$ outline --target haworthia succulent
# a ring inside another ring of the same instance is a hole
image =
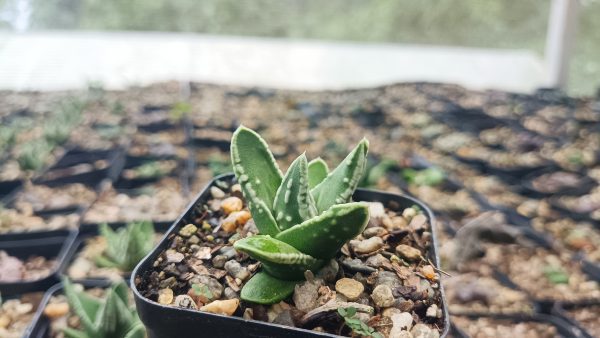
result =
[[[86,294],[82,291],[76,291],[74,287],[68,279],[65,279],[63,283],[65,292],[70,306],[74,313],[79,317],[82,329],[82,331],[69,328],[64,328],[65,337],[76,338],[141,338],[145,337],[145,330],[143,325],[139,319],[135,310],[130,308],[128,304],[128,289],[125,283],[122,281],[112,286],[108,291],[104,300],[94,298]]]
[[[96,258],[96,264],[102,267],[112,267],[117,268],[124,272],[131,271],[137,264],[153,247],[155,234],[153,224],[148,221],[130,223],[124,228],[114,231],[107,224],[101,224],[99,228],[101,236],[106,239],[107,247],[103,254]]]
[[[305,154],[302,154],[291,164],[277,192],[273,207],[273,212],[278,226],[280,230],[284,230],[302,222],[315,216],[317,212],[314,201],[310,193],[308,183],[308,175],[307,160]]]
[[[308,163],[305,154],[300,155],[291,165],[283,178],[268,147],[258,134],[241,126],[233,135],[231,150],[234,170],[260,234],[240,239],[233,244],[235,248],[262,262],[262,270],[247,282],[242,289],[241,298],[247,301],[265,304],[278,302],[291,294],[297,281],[302,280],[307,270],[316,271],[321,268],[326,260],[334,257],[344,243],[361,233],[367,224],[369,216],[367,204],[361,203],[348,203],[365,169],[368,142],[364,139],[333,172],[329,173],[326,163],[320,157]]]
[[[276,303],[290,296],[294,292],[295,286],[300,280],[296,281],[288,281],[275,278],[264,272],[259,272],[250,279],[244,286],[240,295],[243,300],[250,302],[261,304],[271,304]]]
[[[278,232],[278,228],[272,213],[273,202],[282,180],[282,174],[277,165],[272,154],[269,150],[266,143],[258,134],[251,130],[242,126],[233,135],[231,145],[231,155],[234,172],[237,178],[240,183],[257,227],[261,233],[274,235]]]
[[[319,267],[323,262],[299,251],[292,246],[269,236],[261,235],[257,235],[238,240],[234,244],[235,249],[246,253],[253,258],[262,262],[263,266],[269,273],[275,277],[288,280],[302,278],[303,274],[306,270],[312,270]]]
[[[333,257],[342,246],[349,240],[355,237],[361,233],[367,225],[369,218],[369,213],[367,204],[359,202],[344,204],[334,206],[322,214],[284,231],[278,234],[275,238],[292,246],[301,252],[320,259],[327,259]]]
[[[311,189],[315,187],[325,179],[329,173],[329,169],[326,163],[322,158],[318,157],[319,158],[314,159],[308,163],[308,172],[309,188]]]
[[[368,150],[368,141],[364,138],[355,148],[324,180],[310,191],[313,196],[319,213],[324,212],[332,206],[338,204],[347,203],[350,199],[360,180],[364,172],[366,164],[366,157]]]

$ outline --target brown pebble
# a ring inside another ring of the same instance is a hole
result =
[[[251,213],[245,210],[237,211],[233,212],[222,221],[221,228],[225,231],[231,233],[236,231],[239,226],[245,225],[247,221],[251,218]]]
[[[434,268],[430,265],[426,265],[420,268],[421,272],[427,279],[434,280],[436,276]]]
[[[237,197],[232,196],[225,199],[221,202],[221,208],[224,212],[225,214],[229,214],[233,212],[242,210],[243,206],[243,203],[241,199]]]
[[[336,282],[335,287],[336,291],[345,296],[348,300],[353,301],[357,299],[364,290],[363,284],[355,280],[348,278],[342,278]]]
[[[158,295],[158,301],[160,304],[167,305],[171,304],[173,302],[174,294],[172,289],[168,288],[164,289],[159,290]]]
[[[421,252],[417,249],[405,244],[401,244],[396,247],[396,253],[401,257],[405,259],[415,261],[415,260],[419,260],[421,256]]]
[[[201,311],[231,316],[235,312],[239,305],[239,299],[230,299],[228,300],[217,300],[210,303],[200,308]]]
[[[49,304],[45,307],[44,312],[45,316],[52,320],[65,316],[69,311],[69,304],[65,302],[61,302],[63,303],[55,303]]]

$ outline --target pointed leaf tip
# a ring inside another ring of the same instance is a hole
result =
[[[368,147],[369,142],[364,138],[352,151],[324,180],[311,190],[314,199],[319,213],[323,212],[332,206],[338,204],[346,203],[350,200],[353,193],[357,187],[365,171],[367,159]]]
[[[295,160],[291,164],[280,186],[277,191],[273,207],[273,214],[280,230],[285,230],[310,218],[315,216],[317,213],[315,204],[309,189],[307,161],[305,154],[303,153]]]
[[[264,234],[275,235],[279,230],[272,214],[272,209],[277,190],[281,183],[282,179],[282,174],[276,162],[265,141],[254,131],[245,127],[241,126],[233,133],[231,147],[231,157],[234,172],[241,186],[254,220],[260,232]]]
[[[312,189],[324,180],[327,176],[329,172],[329,169],[326,162],[320,157],[314,159],[308,163],[308,172],[309,188]]]

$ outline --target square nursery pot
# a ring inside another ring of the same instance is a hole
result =
[[[6,296],[46,290],[60,280],[60,274],[66,263],[69,252],[77,236],[77,231],[71,230],[56,230],[52,231],[0,235],[0,250],[6,251],[9,255],[14,256],[20,259],[26,259],[31,256],[42,256],[49,259],[55,259],[56,263],[50,274],[40,279],[0,283],[0,294]]]
[[[336,335],[253,320],[248,320],[238,317],[232,317],[163,305],[143,297],[135,282],[136,278],[143,278],[152,267],[153,263],[161,253],[170,243],[169,235],[175,233],[193,217],[195,213],[194,207],[209,200],[210,196],[210,187],[215,185],[217,181],[231,181],[235,179],[231,173],[214,178],[209,184],[188,207],[188,208],[171,227],[155,249],[139,263],[132,273],[130,284],[133,292],[139,316],[146,327],[149,338],[176,338],[199,334],[208,337],[340,337]],[[435,228],[435,219],[433,214],[427,206],[418,200],[407,196],[387,193],[364,189],[358,189],[352,198],[357,201],[378,201],[386,205],[391,202],[397,204],[399,208],[406,208],[416,205],[423,210],[431,225],[432,243],[428,256],[435,265],[439,266]],[[443,321],[444,325],[441,337],[447,337],[450,327],[447,305],[442,287],[440,284],[441,307],[443,311]]]

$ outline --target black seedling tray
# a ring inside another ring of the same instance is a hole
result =
[[[521,190],[521,194],[527,197],[534,198],[543,198],[551,196],[564,196],[562,195],[577,196],[584,195],[590,191],[596,184],[588,175],[581,175],[581,181],[577,187],[567,188],[554,192],[543,192],[538,190],[533,187],[532,182],[535,179],[543,175],[552,173],[553,171],[546,168],[543,169],[526,176],[522,179],[520,184]]]
[[[231,181],[235,178],[232,174],[218,176],[202,191],[186,210],[172,226],[155,249],[139,263],[132,273],[131,284],[140,318],[146,327],[149,338],[185,337],[194,332],[201,332],[208,337],[298,337],[337,337],[339,336],[253,320],[248,320],[238,317],[232,317],[162,305],[146,298],[141,294],[136,283],[136,279],[143,281],[155,260],[171,243],[169,236],[194,217],[197,212],[195,206],[203,203],[210,198],[210,187],[220,180]],[[399,208],[405,208],[417,205],[425,212],[431,225],[432,239],[432,245],[429,255],[435,265],[439,267],[439,257],[437,253],[437,245],[434,216],[427,206],[417,200],[407,196],[392,194],[369,190],[359,189],[354,194],[354,200],[379,201],[385,204],[392,202]],[[440,286],[442,302],[441,306],[444,312],[444,330],[441,336],[444,337],[448,334],[450,327],[447,305],[443,290]]]
[[[124,163],[124,153],[123,149],[118,148],[110,150],[96,150],[90,151],[76,148],[68,151],[62,158],[39,177],[34,180],[34,184],[40,184],[55,187],[73,183],[81,183],[89,186],[94,187],[101,181],[106,178],[114,180],[121,171]],[[94,169],[85,172],[69,174],[69,169],[79,164],[91,164],[100,160],[105,160],[107,163],[106,167],[99,169]],[[57,172],[63,172],[59,177],[52,177]]]
[[[589,338],[594,338],[594,336],[585,330],[585,328],[576,320],[569,315],[566,311],[567,309],[582,308],[588,306],[596,305],[600,305],[600,301],[595,302],[576,304],[570,304],[556,303],[552,309],[552,314],[560,318],[561,318],[580,330],[582,334],[582,337]]]
[[[10,180],[6,181],[0,181],[0,202],[4,202],[9,199],[10,199],[13,194],[21,188],[23,184],[23,180]]]
[[[171,171],[162,175],[154,177],[150,177],[134,178],[130,179],[123,177],[123,172],[121,172],[119,177],[112,185],[117,189],[135,189],[147,184],[154,183],[165,177],[180,176],[184,170],[185,172],[185,162],[178,159],[174,156],[159,157],[145,156],[138,157],[134,156],[127,156],[125,160],[125,164],[122,170],[134,168],[149,162],[155,161],[174,160],[178,160],[178,166]]]
[[[23,336],[25,338],[50,338],[51,336],[50,320],[44,315],[44,310],[53,296],[62,294],[63,287],[62,283],[58,283],[48,289],[39,305],[30,325],[26,330]],[[112,283],[105,281],[99,281],[95,282],[77,282],[83,285],[86,289],[93,288],[108,288]]]
[[[165,119],[166,120],[144,124],[138,124],[137,127],[138,131],[140,131],[148,133],[157,133],[176,129],[180,126],[177,125],[172,123]]]
[[[77,232],[70,230],[56,230],[50,231],[16,234],[0,235],[0,250],[4,250],[10,255],[22,259],[26,259],[32,256],[42,256],[47,258],[56,260],[56,265],[49,275],[38,280],[13,282],[7,283],[0,283],[0,293],[6,296],[38,291],[45,291],[51,286],[59,281],[59,273],[64,267],[69,252],[77,236]]]

